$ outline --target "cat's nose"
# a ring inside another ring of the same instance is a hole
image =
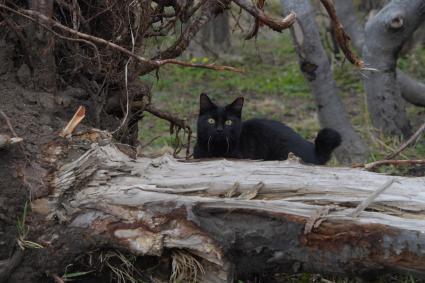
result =
[[[217,125],[217,132],[223,132],[223,126],[219,125],[218,127]]]

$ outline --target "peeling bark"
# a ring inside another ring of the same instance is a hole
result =
[[[404,104],[401,98],[401,91],[396,79],[396,64],[399,53],[403,45],[417,28],[420,26],[425,19],[425,3],[419,0],[415,1],[405,1],[393,0],[387,5],[375,16],[368,21],[365,32],[365,44],[363,48],[363,58],[367,67],[375,68],[378,71],[367,72],[364,81],[365,90],[368,94],[368,107],[373,125],[387,134],[392,135],[396,135],[408,137],[411,133],[411,127],[406,114]]]
[[[313,8],[308,0],[296,1],[282,0],[282,5],[286,11],[294,11],[297,16],[297,21],[292,31],[296,49],[302,71],[309,84],[317,105],[320,124],[324,127],[329,127],[339,131],[342,136],[343,141],[341,146],[334,152],[341,163],[361,162],[365,160],[368,150],[365,144],[354,130],[347,115],[339,95],[340,91],[333,78],[330,61],[322,45],[317,25],[315,21]]]
[[[414,274],[425,275],[425,221],[423,217],[425,202],[425,178],[402,178],[367,172],[359,169],[335,168],[302,165],[293,160],[264,162],[238,160],[232,161],[224,160],[180,162],[167,155],[154,160],[146,158],[131,159],[111,145],[95,146],[80,158],[59,168],[50,184],[54,191],[49,198],[51,212],[45,213],[56,215],[64,227],[84,228],[89,236],[102,236],[104,244],[121,248],[138,255],[162,255],[167,249],[184,249],[199,257],[208,268],[208,279],[203,282],[231,282],[234,276],[241,277],[268,272],[316,272],[334,274],[357,274],[390,271],[408,271]],[[373,194],[375,198],[365,211],[361,211],[357,218],[352,216],[354,209]],[[383,185],[391,183],[379,196],[373,193]]]

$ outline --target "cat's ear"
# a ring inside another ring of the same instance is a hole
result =
[[[216,109],[217,107],[210,99],[207,94],[203,93],[201,93],[200,98],[200,114],[202,114],[208,112],[208,111]]]
[[[244,101],[244,98],[243,97],[239,97],[236,99],[230,104],[226,106],[226,110],[232,111],[234,113],[240,117],[241,117],[242,110]]]

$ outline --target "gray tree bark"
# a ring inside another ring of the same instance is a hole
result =
[[[308,82],[316,102],[320,124],[324,127],[330,127],[341,133],[343,142],[341,146],[334,152],[341,163],[362,162],[366,158],[368,151],[367,147],[355,131],[352,126],[341,100],[339,96],[340,91],[336,83],[333,78],[330,61],[323,47],[314,14],[315,12],[309,0],[292,1],[288,0],[281,0],[282,4],[286,12],[293,11],[297,14],[297,19],[296,23],[292,29],[292,33],[301,69]]]
[[[406,115],[404,104],[401,95],[400,87],[396,79],[396,64],[399,53],[404,43],[422,23],[425,19],[425,2],[420,0],[410,1],[393,0],[387,5],[375,16],[368,21],[365,32],[365,43],[363,49],[363,57],[366,66],[377,69],[378,71],[367,72],[364,81],[365,89],[368,94],[368,107],[373,125],[388,135],[410,136],[411,132],[410,124]]]
[[[425,221],[423,217],[425,178],[402,178],[373,173],[357,169],[300,165],[296,160],[266,162],[225,160],[180,162],[167,155],[158,159],[140,158],[133,161],[112,145],[94,146],[75,161],[62,165],[51,180],[52,194],[46,198],[35,201],[33,205],[50,203],[42,213],[56,216],[64,226],[86,229],[87,236],[102,235],[103,244],[118,247],[138,255],[162,256],[167,249],[183,249],[200,258],[207,271],[205,282],[231,282],[235,276],[281,272],[315,272],[335,274],[360,274],[364,272],[376,272],[408,270],[414,274],[425,274]],[[367,207],[367,211],[355,209],[357,207]],[[60,152],[61,145],[54,149]]]
[[[360,51],[363,49],[364,41],[364,29],[361,25],[356,15],[356,13],[352,12],[357,10],[352,0],[348,0],[344,1],[335,1],[334,4],[338,15],[343,25],[345,30],[351,37],[353,46]],[[403,72],[397,69],[397,80],[399,84],[402,96],[406,101],[415,105],[425,107],[425,84],[416,80]]]

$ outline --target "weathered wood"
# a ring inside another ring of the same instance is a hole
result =
[[[88,233],[103,236],[111,245],[125,248],[138,255],[161,255],[167,249],[184,249],[201,258],[205,264],[222,272],[213,278],[209,277],[208,282],[231,282],[234,272],[240,274],[284,271],[288,272],[310,271],[328,273],[360,273],[387,270],[407,270],[416,274],[425,274],[425,177],[415,178],[390,176],[349,168],[336,168],[302,165],[295,161],[272,161],[268,162],[237,160],[219,160],[182,162],[167,156],[156,159],[143,158],[132,160],[111,145],[94,147],[78,159],[59,168],[51,182],[54,189],[51,199],[52,212],[65,224],[75,227],[87,228]],[[351,216],[357,206],[390,180],[393,184],[380,194],[356,217]]]
[[[6,147],[6,146],[15,144],[20,143],[24,140],[23,139],[18,137],[10,137],[9,135],[1,134],[0,135],[0,148]]]

